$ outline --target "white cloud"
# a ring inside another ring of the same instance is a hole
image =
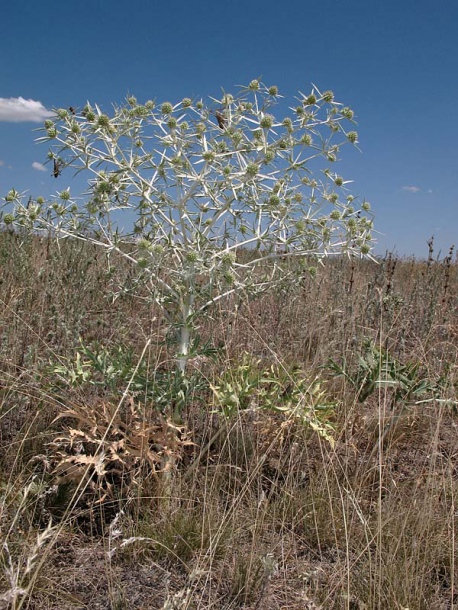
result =
[[[0,121],[9,122],[40,122],[47,118],[53,116],[53,113],[45,108],[41,102],[29,99],[27,100],[21,97],[16,98],[0,98]]]
[[[402,189],[403,190],[408,192],[415,193],[419,192],[421,190],[419,187],[413,186],[403,186]]]
[[[48,170],[47,169],[43,164],[34,161],[32,164],[32,168],[36,170],[44,172]]]
[[[4,161],[2,160],[0,160],[0,166],[3,166],[4,165]]]

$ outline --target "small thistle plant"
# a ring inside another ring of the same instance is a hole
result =
[[[210,99],[208,103],[187,98],[177,103],[148,101],[142,105],[133,96],[109,115],[89,103],[80,111],[60,109],[45,123],[40,141],[52,144],[48,156],[57,178],[70,169],[88,176],[88,189],[82,202],[65,188],[48,202],[40,198],[25,200],[24,195],[12,190],[6,195],[7,209],[1,220],[7,225],[45,231],[57,236],[81,239],[124,257],[136,268],[139,278],[175,330],[177,344],[176,359],[178,370],[185,372],[188,360],[193,356],[199,316],[217,301],[242,290],[254,295],[305,272],[312,258],[320,260],[332,254],[370,255],[372,224],[369,203],[356,204],[355,198],[348,194],[345,180],[332,169],[342,145],[358,143],[351,109],[335,101],[332,91],[320,92],[315,86],[309,95],[299,94],[289,109],[276,88],[254,80],[235,95],[223,93],[221,99]],[[132,228],[128,232],[119,228],[120,211]],[[276,105],[281,117],[273,115]]]

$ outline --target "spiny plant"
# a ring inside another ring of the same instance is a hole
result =
[[[58,364],[52,362],[48,368],[49,373],[57,376],[56,380],[52,380],[53,389],[62,385],[83,389],[89,387],[95,388],[103,394],[110,393],[114,395],[128,385],[131,394],[139,399],[152,400],[155,406],[155,410],[171,414],[178,419],[189,397],[197,394],[199,390],[205,390],[207,385],[202,375],[196,370],[185,377],[175,370],[151,370],[147,360],[136,361],[131,347],[124,345],[117,345],[110,348],[97,342],[86,345],[80,337],[80,343],[73,361],[61,358]],[[210,347],[207,352],[212,352]]]
[[[344,377],[351,385],[355,389],[359,402],[363,402],[379,388],[387,388],[392,390],[391,409],[396,405],[419,404],[421,399],[428,395],[436,395],[441,387],[426,377],[422,377],[420,371],[421,365],[420,361],[403,364],[391,355],[388,350],[376,346],[370,339],[364,346],[364,355],[358,356],[358,365],[354,371],[350,371],[345,357],[341,365],[332,359],[329,360],[328,368],[338,377]]]
[[[76,484],[82,487],[81,497],[92,498],[99,495],[98,503],[115,498],[115,490],[126,492],[139,485],[138,478],[142,470],[146,470],[155,476],[168,468],[172,457],[174,463],[182,457],[186,447],[193,445],[188,433],[183,426],[177,426],[155,411],[154,420],[147,418],[140,405],[130,398],[121,410],[115,405],[104,403],[91,407],[87,405],[75,405],[62,413],[57,417],[69,419],[74,423],[67,426],[49,445],[48,458],[58,485]]]
[[[254,360],[249,354],[245,353],[237,365],[226,370],[211,388],[213,392],[217,407],[225,417],[230,417],[241,410],[252,408],[269,410],[273,412],[282,413],[296,421],[301,422],[309,426],[333,445],[331,418],[336,406],[336,402],[330,401],[323,387],[324,383],[318,378],[308,379],[300,369],[294,368],[289,370],[282,366],[273,364],[268,367],[262,365],[260,360]]]
[[[321,260],[335,253],[363,256],[370,254],[372,224],[369,202],[357,203],[347,190],[348,182],[333,169],[343,143],[357,144],[358,134],[353,129],[353,110],[336,101],[331,91],[320,92],[315,86],[309,95],[300,93],[289,108],[279,105],[280,119],[271,113],[282,100],[277,88],[254,80],[235,95],[224,93],[220,99],[210,98],[209,102],[185,98],[177,103],[148,101],[141,103],[131,95],[123,106],[115,107],[111,116],[89,102],[80,112],[56,109],[54,118],[46,121],[41,142],[52,143],[48,156],[57,178],[70,168],[88,177],[88,189],[82,202],[66,188],[48,201],[40,197],[26,199],[14,189],[6,195],[6,202],[14,206],[2,216],[5,225],[46,231],[58,236],[84,240],[127,259],[137,269],[139,282],[149,288],[149,296],[161,307],[175,335],[177,369],[184,374],[189,359],[194,355],[195,339],[200,317],[211,305],[240,290],[255,296],[275,285],[287,282],[307,270],[310,258]],[[133,226],[129,231],[120,230],[120,212],[126,213]]]

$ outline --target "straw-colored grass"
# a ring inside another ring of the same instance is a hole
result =
[[[458,281],[453,252],[435,258],[432,243],[427,261],[400,260],[390,254],[378,263],[333,259],[313,278],[307,274],[295,285],[253,301],[241,295],[209,312],[200,329],[202,339],[218,351],[192,361],[188,388],[177,387],[161,312],[129,292],[113,301],[111,291],[132,282],[133,270],[84,244],[0,234],[1,330],[0,355],[0,608],[61,609],[196,609],[451,610],[458,608],[456,533],[458,514],[457,383]]]

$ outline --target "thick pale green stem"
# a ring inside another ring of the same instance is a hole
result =
[[[185,373],[187,363],[189,356],[189,349],[191,334],[191,330],[188,325],[183,325],[180,330],[179,345],[178,353],[177,358],[177,367],[179,371],[183,374]]]
[[[194,299],[194,295],[190,285],[188,285],[188,291],[184,299],[181,304],[181,312],[182,316],[181,325],[179,331],[177,361],[177,369],[183,374],[185,374],[187,364],[189,357],[191,338],[193,329],[191,319],[193,311]]]

